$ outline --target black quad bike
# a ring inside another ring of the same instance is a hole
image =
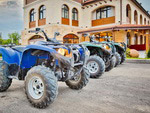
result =
[[[89,52],[87,48],[86,48],[82,45],[78,44],[74,45],[68,44],[62,44],[57,41],[56,38],[51,38],[53,39],[48,38],[45,32],[39,28],[38,27],[35,31],[31,31],[29,32],[38,34],[37,33],[41,32],[44,34],[46,41],[40,41],[32,45],[24,46],[10,46],[0,47],[0,54],[1,52],[3,58],[0,62],[0,92],[3,92],[7,90],[10,86],[12,82],[12,79],[25,80],[25,92],[27,97],[29,101],[34,107],[41,108],[45,108],[54,101],[57,96],[58,92],[58,88],[57,81],[61,81],[66,83],[66,85],[73,89],[77,90],[81,89],[87,85],[89,76],[90,76],[88,69],[86,67],[86,62],[89,57]],[[59,33],[55,33],[55,37],[60,34]]]
[[[124,62],[125,62],[126,57],[126,53],[127,45],[123,42],[118,43],[113,41],[110,41],[110,37],[105,37],[106,41],[111,44],[115,46],[116,50],[115,56],[116,58],[116,62],[115,67],[118,66],[118,65],[123,63]]]
[[[90,57],[87,62],[87,67],[89,70],[91,79],[92,78],[99,78],[105,71],[109,71],[114,68],[115,64],[115,59],[114,55],[115,51],[115,47],[111,44],[110,44],[107,42],[99,42],[95,40],[95,36],[93,35],[94,36],[90,36],[90,41],[88,42],[82,42],[81,44],[85,45],[88,48],[90,52]]]

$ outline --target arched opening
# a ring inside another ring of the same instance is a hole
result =
[[[79,37],[77,35],[73,34],[68,34],[64,36],[63,41],[65,43],[74,44],[75,43],[79,43]]]
[[[33,9],[31,10],[29,16],[30,14],[30,22],[36,21],[35,20],[35,10]]]
[[[130,47],[131,43],[131,36],[129,32],[127,34],[127,46]]]
[[[41,36],[39,35],[35,35],[29,39],[28,42],[29,45],[33,44],[38,41],[43,41],[45,39]]]
[[[126,11],[127,23],[131,24],[131,8],[129,4],[126,6]]]
[[[146,44],[146,36],[144,36],[144,44]]]
[[[35,10],[33,8],[31,11],[30,9],[29,16],[29,28],[34,28],[36,26],[35,17]]]
[[[46,8],[43,4],[41,7],[40,5],[39,12],[39,18],[38,25],[41,26],[46,24]]]
[[[115,23],[115,7],[113,6],[104,6],[106,7],[101,7],[97,9],[92,12],[92,26],[97,26],[102,25]]]
[[[78,26],[78,10],[75,8],[73,8],[72,11],[72,26]]]
[[[138,45],[138,35],[136,33],[134,39],[134,44],[137,45]]]
[[[140,23],[142,26],[143,22],[143,18],[141,14],[140,16]]]
[[[63,4],[62,7],[61,11],[62,9],[62,24],[69,25],[69,7],[67,5]]]
[[[43,4],[39,9],[39,19],[43,19],[46,18],[46,8]]]
[[[138,14],[136,10],[134,12],[134,24],[138,24]]]
[[[143,42],[143,35],[141,35],[140,38],[140,43],[142,46]]]
[[[146,25],[146,17],[144,20],[144,24]]]
[[[150,24],[148,20],[148,26]]]

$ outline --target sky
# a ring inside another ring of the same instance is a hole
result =
[[[0,32],[2,33],[2,37],[5,39],[9,38],[8,37],[8,33],[11,33],[16,32],[21,33],[21,31],[22,31],[24,27],[23,26],[23,0],[0,0]],[[149,8],[150,0],[138,0],[146,10],[150,11],[150,6]]]

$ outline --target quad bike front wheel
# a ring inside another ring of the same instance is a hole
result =
[[[54,101],[57,96],[58,92],[58,89],[57,80],[55,76],[53,71],[52,71],[48,68],[44,66],[36,66],[34,67],[30,70],[29,71],[27,74],[26,78],[25,79],[25,92],[29,101],[34,107],[41,108],[45,108]]]
[[[83,68],[80,74],[70,80],[68,80],[65,82],[67,86],[71,88],[72,89],[79,90],[86,86],[89,81],[90,74],[89,73],[88,69],[84,67]]]
[[[98,56],[90,56],[90,57],[87,62],[87,69],[88,69],[90,73],[90,77],[93,78],[99,78],[101,75],[102,77],[102,75],[105,71],[105,64],[103,60],[103,59]]]
[[[4,92],[5,91],[11,86],[12,80],[13,79],[8,78],[9,72],[8,68],[8,64],[3,61],[0,61],[0,92]]]
[[[121,64],[125,62],[126,58],[126,54],[124,53],[122,53],[121,56]]]
[[[117,51],[115,54],[115,55],[116,60],[115,65],[116,68],[119,64],[120,66],[121,61],[121,57],[119,53]]]
[[[106,67],[105,71],[107,72],[113,69],[115,65],[116,60],[114,55],[110,61],[106,63]]]

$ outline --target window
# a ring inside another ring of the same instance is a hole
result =
[[[99,19],[106,18],[114,16],[112,11],[112,7],[108,6],[108,7],[101,8],[97,10],[96,11],[96,19]]]
[[[72,20],[78,20],[78,10],[75,8],[73,8],[72,13]]]
[[[134,12],[134,23],[137,24],[138,24],[138,15],[136,9]]]
[[[30,22],[36,21],[35,20],[35,12],[33,8],[30,12]]]
[[[143,18],[141,14],[140,16],[140,23],[142,26],[143,22]]]
[[[46,7],[44,5],[40,7],[39,12],[39,19],[42,19],[46,18]]]
[[[67,5],[63,5],[62,8],[62,18],[66,18],[69,19],[69,9]]]
[[[131,8],[129,4],[126,6],[126,11],[127,23],[130,23],[131,25]]]

